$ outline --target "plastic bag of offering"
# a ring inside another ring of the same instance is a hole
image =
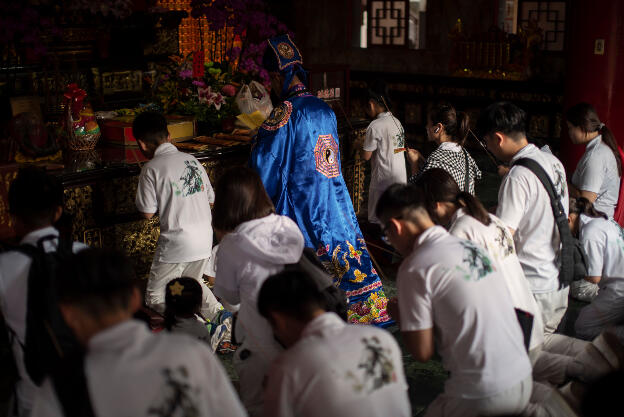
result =
[[[265,119],[269,116],[273,109],[269,93],[267,91],[263,85],[256,81],[252,81],[251,83],[243,85],[236,96],[235,100],[238,107],[243,114],[252,114],[257,111],[259,111]]]

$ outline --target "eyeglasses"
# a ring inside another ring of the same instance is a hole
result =
[[[387,235],[387,232],[389,227],[389,223],[391,219],[401,220],[403,216],[397,216],[399,217],[394,217],[388,220],[382,227],[382,233],[381,240],[386,244],[390,246],[392,246],[390,239]]]

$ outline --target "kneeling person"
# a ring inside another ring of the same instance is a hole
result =
[[[450,372],[444,391],[429,407],[426,416],[465,416],[514,414],[522,412],[528,404],[532,388],[531,365],[523,344],[523,338],[503,276],[483,250],[471,242],[452,236],[440,226],[435,226],[426,209],[425,193],[417,186],[395,184],[385,191],[377,205],[377,217],[383,222],[386,235],[396,249],[405,256],[397,275],[398,311],[398,319],[403,338],[410,353],[419,361],[425,362],[432,358],[436,344],[446,370]]]
[[[276,338],[287,348],[273,363],[268,375],[265,394],[264,415],[272,417],[298,416],[303,417],[322,416],[337,417],[349,414],[367,417],[384,415],[402,417],[411,415],[400,349],[390,333],[374,327],[348,325],[334,313],[326,312],[322,307],[325,303],[313,278],[301,268],[284,271],[267,279],[260,291],[258,299],[259,311],[270,323]]]
[[[134,274],[130,261],[119,253],[98,249],[86,249],[64,264],[58,276],[57,289],[61,311],[67,323],[87,350],[84,360],[84,377],[89,398],[74,398],[75,403],[88,404],[95,416],[145,416],[152,415],[247,416],[224,371],[208,346],[185,335],[153,334],[142,322],[131,319],[133,314],[141,304],[141,295],[133,283]],[[46,380],[36,397],[32,416],[61,416],[69,413],[61,407],[57,393],[69,391]],[[82,411],[79,415],[90,415]]]

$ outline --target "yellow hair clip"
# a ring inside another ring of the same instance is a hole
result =
[[[172,295],[177,296],[181,296],[184,289],[184,286],[180,284],[180,283],[176,281],[175,283],[169,286],[169,289]]]

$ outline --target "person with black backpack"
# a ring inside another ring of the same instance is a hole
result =
[[[59,181],[39,168],[29,167],[20,169],[16,178],[11,184],[8,195],[9,209],[17,236],[21,237],[20,246],[0,255],[0,306],[9,334],[19,378],[15,385],[16,403],[12,414],[25,417],[30,411],[36,386],[41,384],[45,376],[54,372],[54,368],[62,363],[62,359],[80,352],[79,345],[61,317],[53,290],[54,272],[59,261],[87,246],[58,236],[60,232],[52,225],[61,218],[63,202],[63,190]]]
[[[529,143],[526,137],[526,113],[510,102],[499,102],[491,105],[482,112],[477,124],[477,129],[486,142],[488,149],[501,161],[510,162],[511,168],[502,181],[499,191],[496,215],[511,229],[521,265],[532,292],[540,308],[544,324],[546,347],[567,310],[570,279],[565,268],[560,270],[562,252],[560,243],[566,237],[571,237],[567,224],[568,194],[565,170],[562,164],[554,155],[542,151],[534,145]],[[543,184],[535,169],[527,166],[525,162],[545,173],[547,184]],[[558,223],[559,218],[563,220],[567,232],[566,236],[561,235]],[[554,206],[560,206],[556,218],[553,210]],[[563,267],[570,265],[564,262]],[[552,201],[550,197],[551,191],[553,195]]]

